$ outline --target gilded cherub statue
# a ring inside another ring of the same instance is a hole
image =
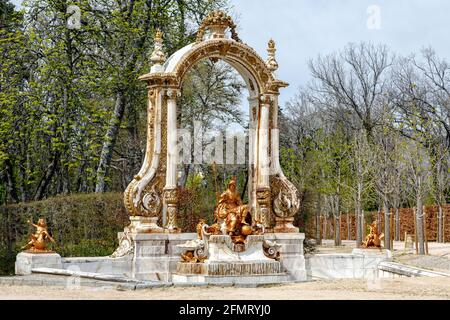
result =
[[[26,222],[36,228],[36,232],[30,236],[30,241],[21,249],[33,252],[52,252],[46,249],[46,242],[49,240],[54,243],[55,241],[50,235],[47,230],[47,227],[44,219],[40,218],[36,224],[29,220]]]
[[[384,234],[379,234],[377,224],[379,223],[375,220],[369,227],[370,230],[368,235],[367,235],[366,239],[363,243],[363,247],[370,248],[381,248],[381,241],[384,237]]]
[[[246,236],[252,234],[252,218],[247,205],[243,204],[240,196],[236,190],[236,177],[233,177],[229,183],[227,189],[220,197],[215,212],[215,217],[216,221],[221,227],[222,234],[227,234],[231,236]]]

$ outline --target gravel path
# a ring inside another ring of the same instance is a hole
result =
[[[6,285],[0,286],[0,299],[35,299],[36,290],[39,290],[39,299],[172,299],[183,300],[198,299],[202,300],[215,299],[240,299],[247,300],[262,299],[300,300],[323,299],[350,299],[354,300],[369,299],[445,299],[450,300],[450,278],[398,278],[394,279],[383,279],[376,283],[372,283],[364,280],[346,280],[318,281],[286,285],[255,288],[217,287],[180,287],[158,288],[133,291],[123,291],[111,289],[93,288],[67,289],[60,287],[10,286]]]

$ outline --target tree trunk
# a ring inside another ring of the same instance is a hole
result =
[[[420,194],[416,194],[416,223],[418,250],[418,254],[420,255],[424,255],[425,253],[424,239],[423,218],[423,211],[422,200]]]
[[[184,164],[179,183],[180,187],[185,188],[188,178],[191,166],[190,164]]]
[[[348,211],[346,214],[347,231],[347,240],[351,240],[351,233],[350,222],[351,222],[350,218],[350,214]]]
[[[11,199],[15,202],[19,202],[19,196],[17,191],[16,180],[15,178],[13,166],[10,159],[6,159],[5,161],[6,171],[6,177],[8,181],[7,187],[7,191]],[[8,201],[8,197],[6,197],[6,201]]]
[[[437,240],[439,243],[443,243],[443,209],[441,204],[439,204],[438,207],[438,235]]]
[[[16,185],[16,181],[14,173],[13,166],[10,159],[6,159],[5,161],[7,184],[7,191],[11,199],[15,202],[19,202],[19,199]],[[6,202],[8,199],[8,197],[6,197]]]
[[[334,214],[335,222],[335,246],[340,246],[342,242],[341,239],[341,214],[339,211],[335,216]]]
[[[246,173],[244,186],[241,193],[241,198],[242,200],[245,199],[245,196],[247,193],[248,182],[250,178],[249,174],[249,170],[247,168]]]
[[[85,187],[87,178],[84,173],[87,165],[87,161],[84,159],[83,159],[77,171],[76,186],[75,188],[76,192],[81,193],[86,192],[87,190]]]
[[[36,190],[34,198],[35,202],[43,199],[46,193],[46,191],[58,167],[58,163],[60,158],[60,154],[58,152],[54,154],[53,159],[49,166],[48,167],[44,177],[41,180]]]
[[[399,208],[397,206],[395,209],[395,239],[396,241],[400,241],[401,232],[400,228],[401,228],[399,212]]]
[[[316,210],[316,241],[318,245],[321,245],[322,243],[321,230],[321,195],[322,194],[318,193],[317,205]]]
[[[364,210],[361,210],[361,218],[360,225],[361,229],[360,232],[362,240],[363,242],[365,239],[365,235],[366,237],[365,232],[366,234],[365,229],[365,225]]]
[[[341,244],[341,205],[340,200],[341,202],[340,193],[340,187],[338,184],[337,189],[337,194],[332,198],[334,207],[333,210],[333,214],[335,221],[335,246],[340,246]],[[338,167],[338,174],[340,178],[340,171]]]
[[[358,183],[357,197],[356,202],[355,208],[356,214],[356,246],[358,249],[361,245],[363,241],[363,230],[362,221],[363,223],[362,212],[361,199],[362,187],[361,183]]]
[[[379,206],[377,213],[377,225],[378,223],[377,227],[379,231],[379,233],[382,229],[381,211],[381,206]]]
[[[105,135],[97,171],[95,191],[97,193],[101,193],[105,192],[106,188],[106,178],[108,174],[109,168],[111,161],[114,147],[117,140],[118,135],[120,126],[122,121],[125,109],[126,101],[124,92],[119,92],[116,97],[116,101],[115,105],[114,112],[109,123],[109,126]]]
[[[390,216],[389,205],[386,196],[384,196],[383,204],[384,218],[384,248],[388,250],[391,250],[391,239],[390,220]]]
[[[424,240],[425,254],[427,255],[429,254],[428,247],[428,238],[427,225],[427,221],[426,216],[427,218],[426,209],[425,205],[423,205],[422,210],[423,215],[423,219],[422,219],[424,226],[423,224],[424,234]]]

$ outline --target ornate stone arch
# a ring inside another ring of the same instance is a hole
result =
[[[275,58],[275,42],[269,41],[267,62],[263,60],[252,48],[241,42],[237,35],[233,21],[224,12],[214,11],[205,20],[199,29],[196,42],[181,49],[167,59],[163,50],[161,32],[156,32],[155,45],[151,58],[153,65],[150,72],[138,78],[147,83],[148,93],[148,122],[147,145],[144,162],[141,169],[124,192],[124,202],[131,219],[130,229],[134,232],[180,232],[176,222],[178,200],[177,179],[177,102],[185,75],[190,68],[201,60],[208,58],[224,60],[237,70],[245,80],[249,92],[251,137],[250,142],[249,168],[250,172],[249,191],[250,204],[257,220],[265,225],[266,229],[278,232],[298,232],[298,229],[292,226],[293,217],[299,208],[297,190],[285,177],[279,164],[278,125],[278,101],[279,89],[289,85],[277,79],[275,71],[279,68]],[[157,226],[159,218],[163,220],[164,228]],[[226,30],[231,31],[231,37],[227,39]],[[276,220],[276,225],[274,229],[272,220]]]

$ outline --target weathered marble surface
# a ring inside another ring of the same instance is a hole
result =
[[[383,261],[388,261],[392,259],[392,254],[389,250],[369,249],[354,249],[351,254],[319,254],[311,255],[306,257],[306,266],[308,279],[332,279],[355,278],[367,278],[378,277],[378,264]]]
[[[21,252],[16,256],[15,269],[15,275],[28,275],[32,273],[32,268],[44,268],[42,267],[62,269],[62,264],[60,255],[56,253],[35,253]]]
[[[202,283],[210,285],[245,285],[268,284],[275,284],[286,283],[293,282],[287,274],[264,275],[242,276],[220,276],[198,275],[185,275],[173,274],[173,280],[174,284],[179,284],[183,283],[196,285]]]
[[[131,274],[133,278],[144,280],[155,280],[169,282],[173,273],[176,271],[177,264],[180,260],[181,249],[177,245],[197,238],[196,233],[181,233],[179,234],[132,234],[131,236],[135,243],[135,249],[131,264]]]
[[[305,261],[303,250],[303,244],[305,237],[305,233],[269,233],[264,235],[266,239],[277,242],[277,244],[281,245],[280,252],[281,254],[280,261],[284,269],[289,275],[292,281],[307,281]]]
[[[118,258],[104,257],[61,258],[57,253],[51,256],[39,255],[30,257],[29,254],[22,253],[17,256],[16,267],[16,274],[30,274],[33,268],[48,268],[68,270],[74,272],[98,273],[118,277],[126,277],[141,280],[153,281],[190,283],[190,281],[198,281],[190,277],[175,277],[181,251],[178,245],[197,238],[196,233],[164,234],[130,234],[135,246],[133,254]],[[248,284],[252,279],[261,283],[278,283],[278,281],[306,281],[305,260],[303,256],[303,246],[304,234],[295,234],[266,234],[262,236],[255,236],[247,245],[248,252],[244,254],[245,258],[240,260],[251,265],[256,260],[275,262],[266,272],[280,270],[278,275],[270,274],[267,279],[260,275],[255,278],[248,276]],[[281,245],[281,252],[280,265],[276,266],[277,262],[264,256],[261,250],[252,247],[261,245],[263,239],[274,241]],[[221,283],[246,283],[243,275],[225,279],[214,277],[207,279],[213,282],[217,279]],[[216,274],[220,274],[226,266],[220,264],[220,256],[216,256],[218,264],[211,267]],[[235,268],[237,273],[249,273],[248,270],[253,270],[248,266],[243,265]],[[264,266],[256,266],[254,270],[264,270]]]
[[[135,283],[139,283],[139,280],[123,277],[99,273],[86,272],[73,270],[58,269],[52,268],[35,268],[31,270],[33,273],[42,274],[49,274],[74,277],[87,278],[106,281],[114,282]]]
[[[207,261],[204,263],[186,263],[178,262],[177,267],[176,274],[183,274],[187,275],[200,274],[214,276],[231,276],[254,275],[271,275],[284,273],[280,262],[276,261],[264,261],[242,262],[211,262]]]
[[[84,272],[95,273],[99,273],[118,276],[131,277],[131,272],[132,256],[125,256],[120,258],[100,257],[78,257],[62,258],[62,268],[66,270],[79,271]]]

